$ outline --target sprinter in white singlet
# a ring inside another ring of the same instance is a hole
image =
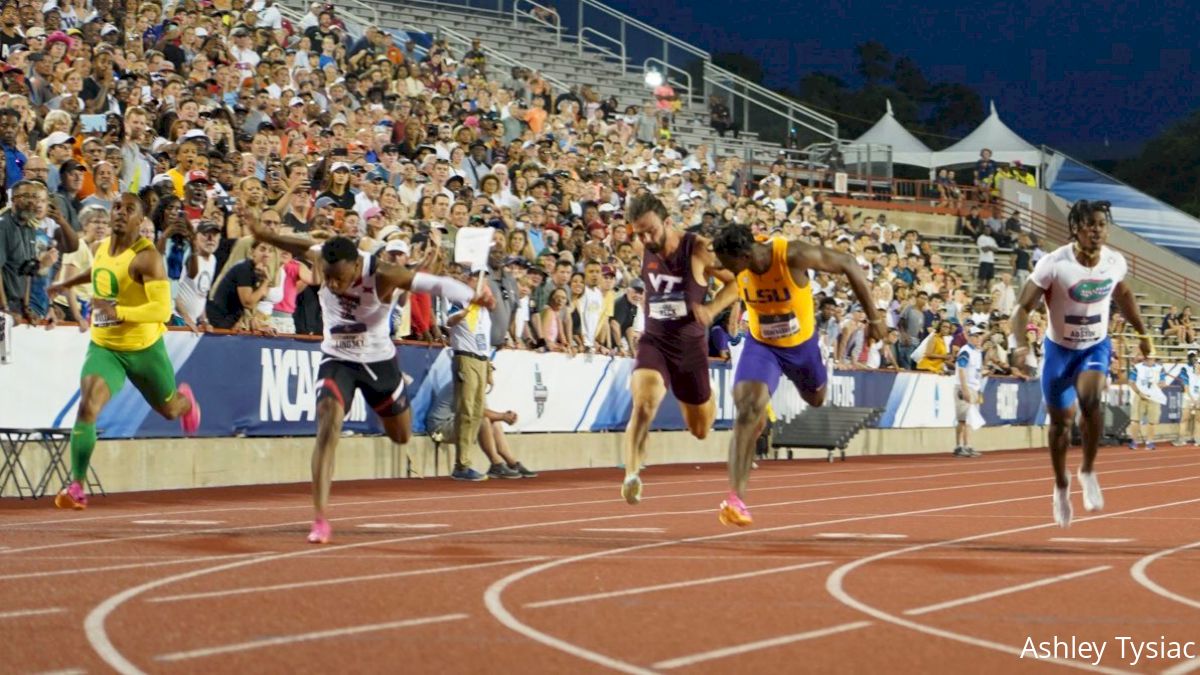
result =
[[[1061,527],[1068,527],[1073,516],[1069,497],[1070,477],[1065,464],[1078,397],[1084,461],[1078,470],[1085,510],[1096,511],[1103,508],[1103,498],[1093,467],[1103,426],[1101,400],[1107,379],[1112,348],[1108,332],[1110,303],[1114,301],[1131,326],[1137,331],[1143,356],[1153,352],[1132,291],[1125,282],[1127,264],[1122,254],[1105,246],[1111,215],[1109,202],[1080,201],[1074,204],[1067,219],[1072,242],[1041,258],[1022,290],[1018,306],[1010,319],[1016,344],[1015,362],[1024,363],[1028,347],[1025,329],[1029,313],[1045,298],[1048,314],[1048,329],[1044,344],[1044,363],[1041,377],[1042,391],[1050,420],[1049,441],[1055,480],[1052,502],[1054,519]]]
[[[411,413],[403,379],[389,331],[389,320],[396,290],[410,290],[438,295],[463,306],[475,303],[491,308],[495,302],[486,283],[477,295],[470,287],[454,279],[410,270],[402,266],[393,265],[360,251],[352,240],[338,236],[319,245],[306,238],[276,234],[254,225],[251,230],[256,238],[312,263],[324,322],[323,357],[318,372],[317,409],[318,427],[312,466],[315,519],[307,541],[326,544],[331,539],[331,527],[326,516],[336,446],[341,434],[342,422],[357,390],[362,392],[365,401],[379,417],[387,435],[396,443],[405,444],[411,436]]]

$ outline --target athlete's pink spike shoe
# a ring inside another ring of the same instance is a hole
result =
[[[73,481],[56,495],[54,503],[57,508],[81,510],[86,509],[88,504],[88,498],[81,483],[77,481]]]
[[[190,411],[180,417],[181,427],[186,435],[194,435],[200,426],[201,418],[201,409],[191,388],[187,383],[181,383],[178,388],[178,393],[189,401],[191,405]]]
[[[739,497],[735,494],[731,492],[721,504],[719,514],[719,519],[722,524],[729,525],[736,525],[740,527],[752,524],[753,520],[749,510]]]
[[[330,523],[325,518],[317,518],[314,522],[311,530],[307,538],[307,542],[315,544],[323,544],[327,543],[331,540],[332,530]]]

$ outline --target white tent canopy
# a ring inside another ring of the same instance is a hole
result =
[[[889,99],[885,113],[877,123],[851,144],[891,145],[893,163],[932,168],[934,152],[907,130],[894,116],[892,106]]]
[[[1002,122],[997,112],[994,101],[990,105],[990,115],[973,131],[966,137],[944,150],[934,153],[932,166],[937,167],[973,164],[978,160],[982,149],[987,148],[992,151],[992,159],[998,162],[1005,163],[1019,161],[1028,166],[1035,168],[1039,166],[1042,154],[1040,150],[1020,137]]]

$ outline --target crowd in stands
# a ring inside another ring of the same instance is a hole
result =
[[[656,91],[644,106],[622,107],[586,86],[556,92],[536,71],[493,67],[478,40],[463,54],[434,39],[426,47],[371,27],[352,35],[331,5],[314,5],[298,24],[285,21],[273,1],[187,0],[174,4],[102,0],[9,0],[0,13],[0,143],[5,191],[0,195],[0,265],[8,312],[31,321],[87,321],[89,286],[50,298],[51,283],[89,268],[96,245],[107,236],[114,197],[136,192],[147,206],[143,234],[162,250],[173,289],[176,326],[316,335],[323,325],[306,265],[248,236],[252,223],[321,240],[342,234],[395,263],[441,271],[452,258],[457,233],[472,226],[492,229],[489,281],[499,302],[492,316],[491,346],[564,352],[632,355],[642,324],[641,243],[630,238],[623,212],[631,197],[646,189],[662,198],[678,227],[709,234],[728,222],[748,223],[760,235],[803,239],[853,255],[872,282],[874,304],[886,315],[890,333],[885,342],[871,342],[862,310],[842,279],[814,276],[824,349],[842,367],[953,371],[952,356],[971,325],[988,328],[986,370],[1012,374],[1008,320],[1021,284],[1042,252],[1015,216],[1006,220],[973,208],[959,228],[980,243],[980,274],[965,277],[946,267],[930,242],[879,217],[832,204],[825,192],[796,183],[779,161],[759,180],[736,158],[718,157],[709,146],[681,148],[669,133],[669,117],[677,107],[674,92]],[[397,339],[445,340],[447,308],[415,292],[397,303],[393,332]],[[744,330],[733,314],[712,330],[712,356],[725,357]],[[720,131],[738,133],[727,108],[713,100],[712,123]],[[1189,315],[1163,328],[1183,341],[1195,341]],[[997,270],[992,253],[1015,246],[1014,265]],[[1041,336],[1044,319],[1037,313],[1027,330]]]

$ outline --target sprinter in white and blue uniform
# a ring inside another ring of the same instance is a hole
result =
[[[1093,467],[1103,426],[1101,401],[1109,370],[1112,349],[1108,331],[1110,305],[1113,301],[1137,333],[1143,356],[1153,352],[1133,293],[1124,282],[1128,267],[1123,255],[1105,246],[1111,215],[1109,202],[1075,202],[1068,216],[1068,229],[1072,241],[1040,259],[1023,289],[1012,319],[1012,332],[1017,342],[1017,363],[1023,363],[1028,346],[1025,331],[1029,313],[1045,298],[1048,315],[1048,329],[1044,344],[1044,362],[1041,379],[1042,390],[1049,417],[1049,443],[1055,478],[1053,512],[1056,523],[1065,528],[1071,523],[1072,509],[1069,499],[1070,477],[1065,463],[1078,399],[1084,459],[1078,472],[1085,510],[1095,511],[1103,508],[1103,498]]]

